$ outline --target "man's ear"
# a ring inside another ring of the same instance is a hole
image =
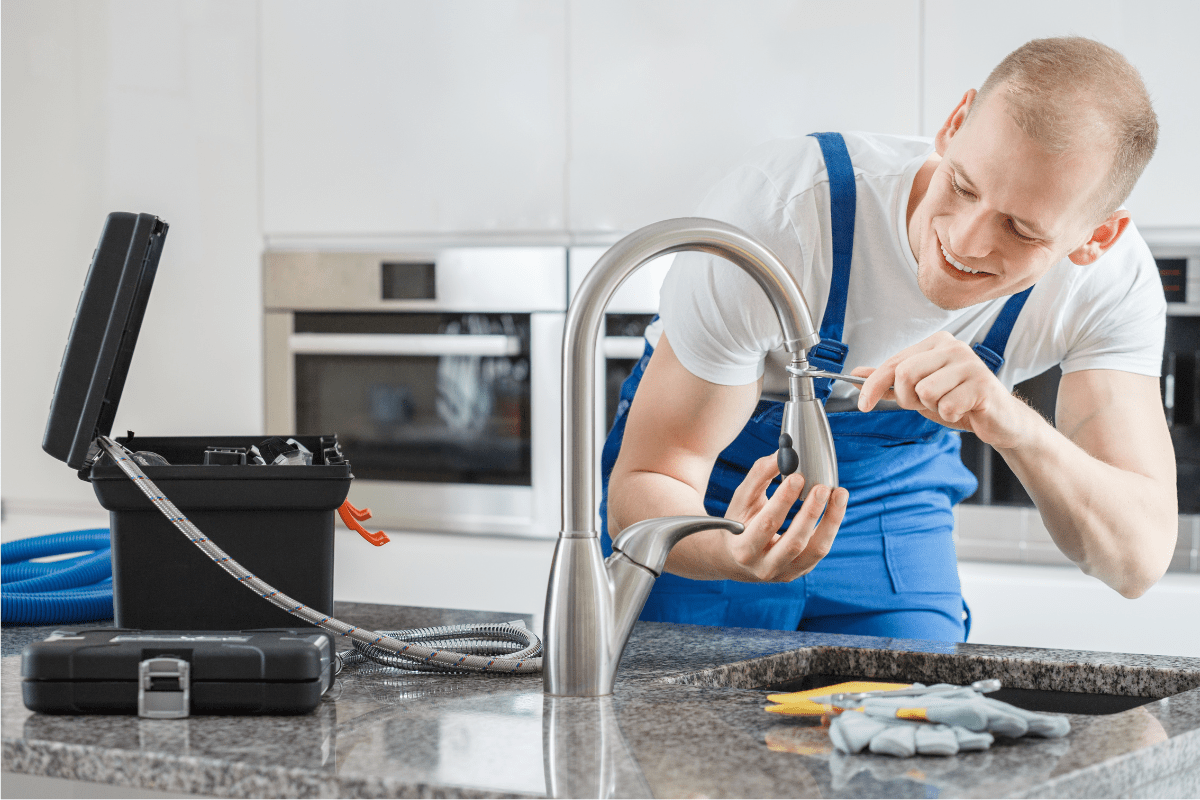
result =
[[[940,156],[944,156],[950,141],[957,133],[965,122],[968,114],[977,94],[975,89],[969,89],[952,112],[935,137],[934,143],[936,152]]]
[[[1116,243],[1130,222],[1130,213],[1126,210],[1118,210],[1113,212],[1097,227],[1093,230],[1090,239],[1068,254],[1068,258],[1076,265],[1085,266],[1095,262],[1099,257]]]

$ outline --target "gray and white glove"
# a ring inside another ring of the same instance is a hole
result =
[[[857,711],[846,711],[831,720],[830,737],[837,751],[850,754],[859,753],[865,748],[873,752],[908,758],[918,753],[928,755],[953,755],[959,751],[986,750],[993,742],[992,734],[985,732],[975,732],[963,727],[874,716]]]
[[[985,731],[1015,739],[1028,733],[1047,738],[1058,738],[1066,735],[1070,729],[1069,721],[1064,717],[1035,713],[984,696],[968,688],[961,688],[943,693],[911,697],[885,697],[869,698],[863,701],[862,709],[867,715],[894,718],[901,709],[925,709],[924,718],[930,722],[961,726],[971,731]]]
[[[993,741],[993,734],[1014,738],[1028,734],[1049,738],[1063,737],[1070,731],[1070,722],[1064,717],[1034,713],[984,696],[967,687],[953,688],[947,685],[945,692],[918,696],[878,697],[864,699],[861,711],[846,711],[833,719],[829,735],[837,749],[846,753],[857,753],[868,747],[872,752],[908,757],[917,753],[951,755],[962,750],[979,750],[988,748]]]

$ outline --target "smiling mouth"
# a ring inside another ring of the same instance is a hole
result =
[[[938,243],[940,251],[946,264],[951,267],[955,272],[964,276],[971,275],[977,275],[988,276],[991,274],[980,270],[973,269],[953,259],[940,241]]]

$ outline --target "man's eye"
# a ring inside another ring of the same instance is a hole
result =
[[[1013,220],[1009,219],[1007,222],[1009,230],[1015,237],[1024,242],[1034,242],[1038,240],[1034,237],[1025,236],[1016,230]]]
[[[971,193],[968,192],[958,185],[956,178],[952,173],[950,176],[952,187],[956,194],[963,197],[972,197]]]

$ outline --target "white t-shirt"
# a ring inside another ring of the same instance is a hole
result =
[[[932,151],[931,139],[847,132],[845,138],[856,178],[857,207],[843,341],[849,346],[845,372],[857,366],[875,366],[897,352],[943,329],[969,344],[982,341],[1008,298],[1001,298],[950,312],[939,308],[926,298],[917,284],[917,264],[907,240],[906,208],[915,175]],[[1160,375],[1166,304],[1155,262],[1143,239],[1131,223],[1114,246],[1090,266],[1077,266],[1065,258],[1038,281],[1014,326],[998,377],[1009,388],[1060,363],[1064,373],[1087,369],[1111,369],[1152,376]],[[698,377],[723,386],[753,383],[766,370],[764,392],[786,391],[781,330],[770,302],[748,275],[728,261],[701,252],[678,253],[664,283],[660,299],[661,320],[646,331],[653,345],[664,329],[681,364]],[[822,320],[830,287],[832,260],[829,181],[817,140],[808,136],[765,144],[710,191],[696,214],[734,224],[767,245],[796,276],[818,328]],[[847,398],[858,393],[853,385],[835,380],[833,396]]]

